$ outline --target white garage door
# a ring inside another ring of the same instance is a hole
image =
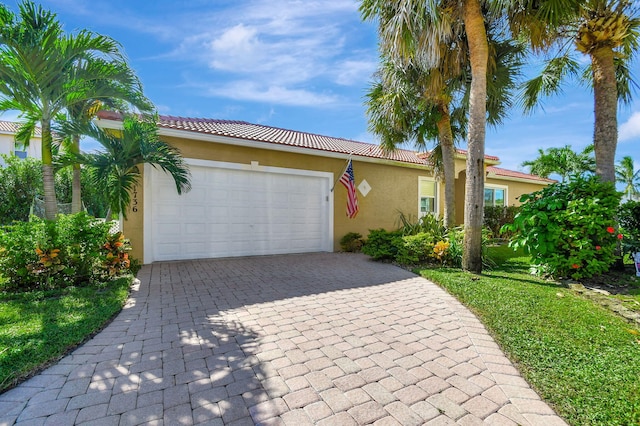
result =
[[[192,191],[178,196],[173,179],[167,174],[152,168],[146,169],[145,190],[145,206],[145,263],[153,261],[257,255],[327,251],[331,251],[332,219],[332,200],[330,196],[331,174],[278,168],[189,160],[192,177]]]

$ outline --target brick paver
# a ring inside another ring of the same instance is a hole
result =
[[[522,378],[474,315],[438,286],[395,266],[373,262],[361,255],[332,253],[309,254],[159,263],[143,267],[125,309],[101,333],[50,368],[0,396],[0,426],[18,424],[174,425],[209,424],[319,425],[504,424],[532,425],[565,424]]]

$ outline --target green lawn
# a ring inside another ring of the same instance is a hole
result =
[[[529,382],[571,425],[615,425],[638,424],[640,420],[640,338],[636,329],[615,314],[555,283],[543,280],[529,274],[528,257],[516,257],[508,247],[492,248],[492,254],[498,266],[479,277],[453,269],[419,269],[419,273],[444,287],[477,315]]]
[[[29,292],[25,293],[0,293],[0,392],[10,387],[22,378],[42,366],[57,359],[98,330],[121,309],[127,297],[132,277],[126,277],[112,281],[100,287],[75,287],[62,290]]]

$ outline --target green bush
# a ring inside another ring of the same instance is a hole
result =
[[[425,215],[416,220],[400,211],[398,220],[400,224],[399,231],[404,235],[415,235],[421,233],[429,233],[437,239],[443,239],[447,233],[442,219],[430,214]]]
[[[404,265],[415,265],[426,261],[434,256],[433,248],[436,242],[433,235],[427,232],[421,232],[414,235],[408,235],[401,237],[400,243],[397,248],[397,252],[395,257],[395,261]]]
[[[593,276],[607,271],[614,262],[617,237],[615,216],[621,197],[612,183],[602,182],[595,176],[573,178],[570,182],[550,185],[540,191],[520,197],[523,204],[512,225],[506,225],[505,229],[515,233],[514,239],[510,243],[514,248],[522,247],[531,256],[538,272],[556,277],[570,277],[576,279]]]
[[[111,273],[111,266],[114,262],[114,252],[126,253],[128,245],[124,242],[115,250],[105,250],[106,245],[114,240],[110,233],[111,224],[91,217],[84,213],[73,215],[59,215],[57,221],[48,221],[35,218],[30,222],[20,222],[0,228],[0,272],[5,280],[1,286],[7,290],[24,290],[60,288],[91,283],[115,274]],[[122,266],[125,260],[128,268],[128,256],[118,254]],[[118,273],[127,272],[126,268],[119,267]]]
[[[618,219],[620,226],[625,238],[623,240],[623,248],[625,252],[630,253],[640,252],[640,201],[627,201],[618,208]]]
[[[15,156],[1,155],[5,165],[0,168],[0,225],[6,225],[16,221],[27,221],[29,218],[30,209],[36,194],[41,193],[42,185],[42,167],[41,162],[32,158],[21,159]]]
[[[340,245],[343,251],[348,252],[359,252],[362,248],[363,244],[362,235],[358,233],[353,232],[349,232],[340,239]]]
[[[402,243],[402,233],[398,231],[387,231],[383,229],[379,229],[375,230],[370,230],[369,234],[365,243],[362,248],[362,252],[370,256],[376,260],[394,260]]]
[[[514,218],[519,209],[517,206],[484,206],[484,227],[489,229],[491,231],[493,238],[510,238],[511,234],[505,230],[503,233],[502,229],[504,225],[513,223]]]

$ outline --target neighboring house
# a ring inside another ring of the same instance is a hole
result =
[[[14,155],[20,158],[26,158],[28,157],[40,159],[41,157],[41,130],[38,126],[36,129],[35,134],[28,146],[23,146],[15,141],[15,135],[18,129],[18,123],[7,121],[0,121],[0,154]],[[4,164],[3,160],[0,157],[0,167]]]
[[[397,228],[399,212],[415,217],[429,213],[442,215],[444,186],[434,175],[423,155],[407,150],[386,153],[377,145],[236,121],[160,116],[158,125],[161,138],[177,147],[190,166],[192,177],[192,191],[178,196],[171,176],[146,164],[142,182],[132,195],[131,209],[124,224],[124,233],[132,242],[134,256],[146,263],[169,260],[327,251],[340,250],[339,241],[347,232],[357,232],[366,236],[372,228]],[[494,204],[518,204],[517,196],[540,189],[553,181],[522,173],[497,168],[499,158],[487,156],[486,198]],[[351,220],[346,215],[347,190],[338,181],[351,154],[359,204],[359,213]],[[459,151],[456,162],[457,221],[462,223],[464,199],[465,152]],[[101,112],[97,121],[101,127],[118,129],[122,125],[118,114]]]

